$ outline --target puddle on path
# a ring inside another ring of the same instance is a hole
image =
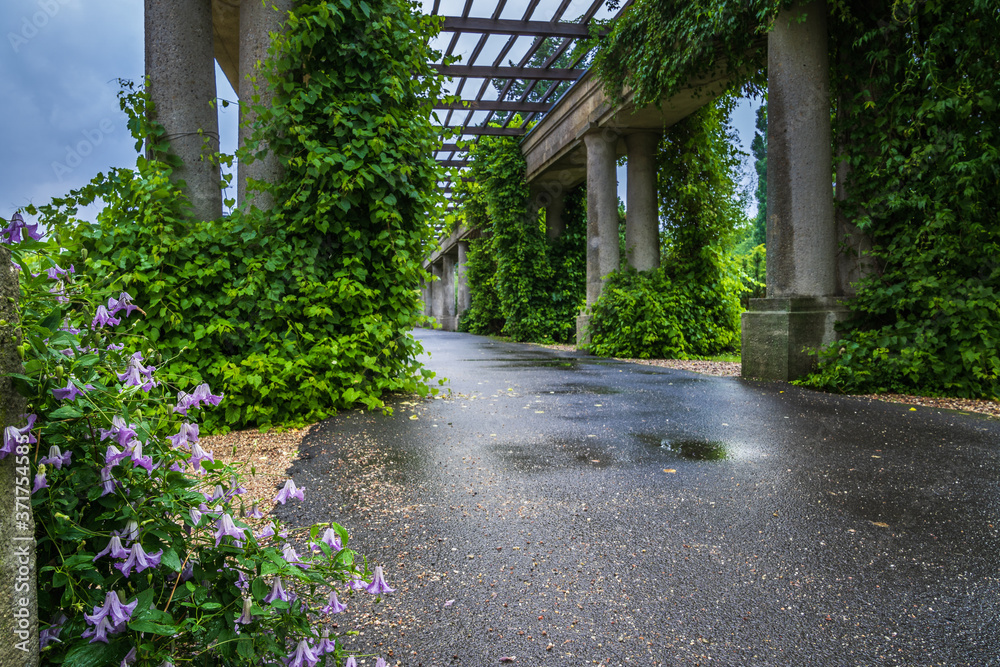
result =
[[[701,461],[710,461],[723,460],[730,457],[730,445],[724,442],[687,438],[666,438],[656,434],[646,433],[639,433],[634,436],[645,444],[677,455],[690,460]]]
[[[489,446],[490,455],[501,461],[509,470],[524,473],[552,471],[556,469],[579,468],[601,469],[609,467],[615,463],[615,459],[609,453],[576,441],[556,439],[530,443],[510,443],[498,442]]]
[[[605,395],[613,395],[622,393],[622,390],[616,389],[611,387],[598,385],[591,385],[580,383],[566,383],[560,385],[560,389],[546,392],[549,394],[554,394],[558,395],[571,394],[577,395],[582,394]]]

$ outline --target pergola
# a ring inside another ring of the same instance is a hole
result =
[[[461,99],[456,102],[441,102],[435,106],[444,134],[455,131],[452,139],[445,139],[436,157],[443,166],[459,170],[467,165],[466,148],[483,136],[522,136],[528,123],[546,113],[568,87],[585,73],[590,51],[580,46],[590,36],[591,22],[601,10],[606,0],[592,0],[580,16],[565,16],[573,4],[570,0],[559,0],[558,5],[529,0],[519,19],[503,18],[509,0],[489,0],[489,18],[472,15],[484,13],[483,3],[465,0],[458,16],[445,15],[440,39],[443,61],[434,65],[440,73],[452,79],[451,95]],[[460,64],[443,65],[461,46],[468,50]],[[440,184],[444,192],[450,194],[456,176],[452,175]],[[441,0],[434,0],[430,15],[441,15]],[[516,115],[523,121],[517,126],[511,126]],[[627,7],[627,1],[615,15]]]

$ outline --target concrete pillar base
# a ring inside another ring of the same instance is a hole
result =
[[[591,342],[590,325],[593,316],[589,314],[580,314],[576,319],[576,345],[578,348],[582,346],[587,345]]]
[[[453,332],[457,331],[458,318],[455,316],[444,316],[439,319],[440,328],[445,331]]]
[[[837,339],[834,324],[848,317],[849,311],[840,298],[833,297],[751,298],[749,311],[742,314],[742,377],[786,381],[801,378],[816,368],[817,356],[808,353]]]

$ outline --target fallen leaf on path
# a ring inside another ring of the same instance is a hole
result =
[[[666,473],[676,473],[676,469],[664,469],[663,471]]]
[[[882,522],[874,522],[873,520],[872,524],[879,527],[885,528],[889,528],[889,524]]]
[[[515,656],[504,656],[499,659],[499,662],[504,663],[508,663],[517,661]]]

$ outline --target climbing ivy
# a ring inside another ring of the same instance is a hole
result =
[[[483,236],[472,242],[467,266],[472,305],[462,327],[474,333],[500,333],[520,341],[567,342],[575,336],[575,319],[585,296],[585,233],[580,224],[567,223],[567,233],[553,244],[548,240],[543,220],[536,211],[529,211],[529,191],[525,180],[526,166],[516,140],[508,137],[483,137],[470,152],[471,173],[477,185],[465,189],[460,196],[466,221],[479,228]],[[569,198],[568,219],[579,212],[579,194]]]
[[[207,416],[203,429],[218,430],[245,425],[298,424],[315,421],[349,406],[380,408],[386,391],[428,391],[416,357],[422,349],[408,332],[420,319],[418,286],[427,273],[420,267],[432,232],[427,222],[439,204],[436,183],[441,173],[432,155],[439,139],[429,120],[433,102],[441,95],[441,80],[429,66],[436,56],[427,45],[438,29],[439,19],[422,16],[404,0],[342,0],[334,2],[300,1],[272,46],[268,78],[275,95],[272,106],[255,105],[259,120],[246,153],[257,153],[266,145],[278,156],[286,177],[267,188],[276,202],[273,211],[239,211],[223,219],[203,222],[185,218],[183,193],[171,181],[168,161],[139,157],[135,170],[114,170],[66,198],[40,208],[46,225],[58,232],[96,282],[126,288],[147,311],[134,330],[181,353],[163,363],[184,389],[205,382],[226,395],[225,414]],[[166,151],[162,129],[149,122],[148,97],[133,90],[121,98],[140,148],[144,139],[157,157]],[[74,220],[78,207],[103,200],[96,226]]]

